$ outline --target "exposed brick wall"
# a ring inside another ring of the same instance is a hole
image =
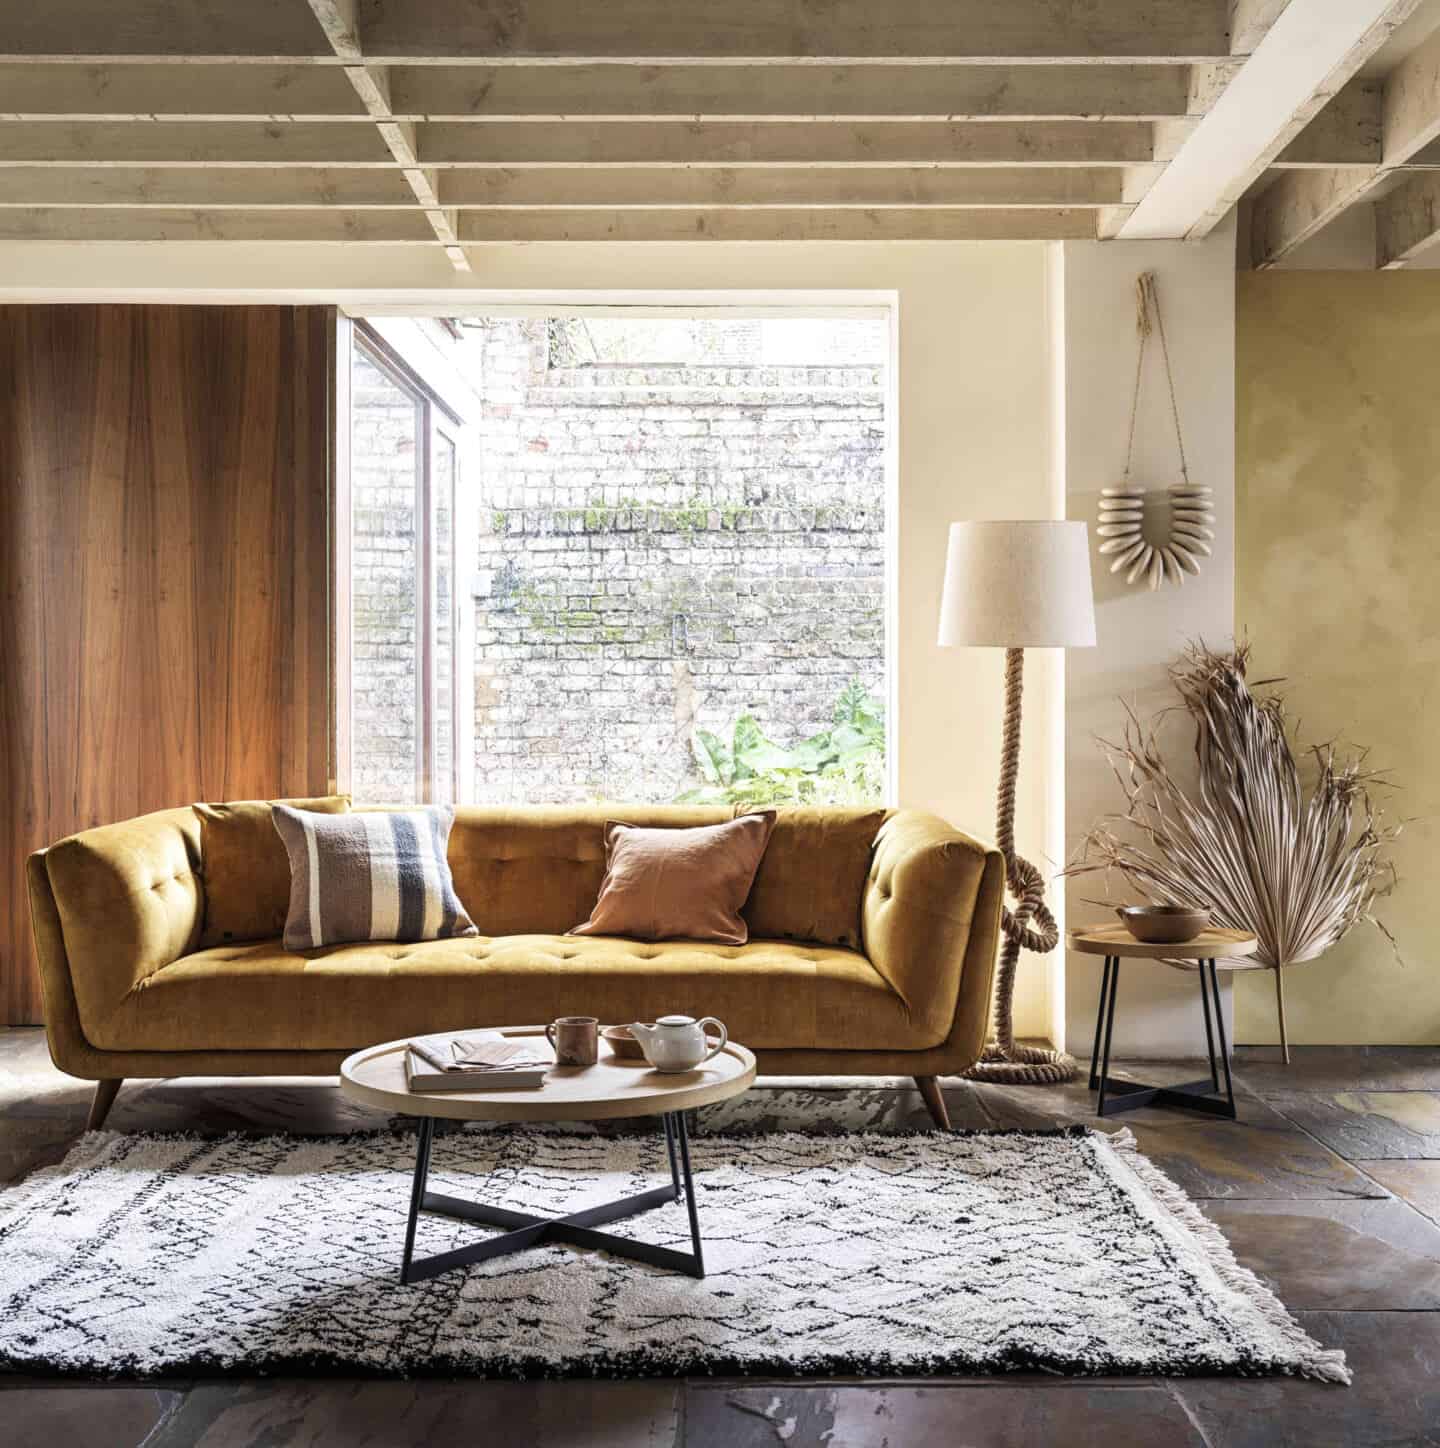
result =
[[[475,595],[475,794],[481,801],[665,800],[697,781],[688,741],[696,723],[725,734],[736,716],[750,710],[777,742],[789,743],[826,726],[835,697],[852,677],[882,692],[884,421],[881,377],[873,366],[550,367],[544,321],[495,320],[469,331],[462,350],[485,402],[480,426],[477,573],[468,581]],[[382,655],[402,626],[388,623],[375,636]],[[384,766],[387,779],[403,776],[403,762]],[[357,570],[369,539],[356,543]]]

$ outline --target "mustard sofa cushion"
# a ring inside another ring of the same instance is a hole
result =
[[[752,937],[814,941],[856,949],[861,949],[861,907],[876,838],[889,813],[882,808],[799,807],[781,810],[743,912]]]
[[[598,897],[606,866],[605,828],[609,820],[649,827],[683,828],[727,822],[746,810],[720,806],[563,806],[533,807],[457,807],[448,853],[456,890],[483,935],[498,936],[536,932],[561,935],[589,917]],[[855,948],[861,947],[861,909],[875,836],[891,810],[818,808],[780,808],[743,913],[751,938],[813,940]]]
[[[102,1020],[86,1026],[93,1044],[105,1050],[209,1050],[222,1041],[226,1049],[354,1049],[359,1045],[455,1027],[540,1023],[568,1014],[592,1014],[611,1024],[676,1012],[718,1015],[736,1038],[752,1048],[920,1049],[939,1044],[944,1034],[916,1027],[902,1001],[863,955],[835,947],[766,940],[733,947],[686,941],[646,943],[617,938],[530,935],[396,944],[349,945],[299,954],[285,951],[279,940],[198,951],[153,973]]]
[[[205,949],[234,941],[269,939],[282,933],[289,906],[291,878],[286,847],[274,828],[270,801],[243,801],[224,803],[197,803],[192,807],[200,823],[202,871],[206,899],[200,942]],[[293,808],[323,814],[337,814],[349,811],[350,796],[335,796],[277,801]]]

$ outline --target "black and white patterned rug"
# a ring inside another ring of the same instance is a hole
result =
[[[318,1138],[88,1135],[64,1161],[0,1195],[0,1361],[14,1369],[128,1374],[307,1371],[542,1376],[933,1374],[1037,1368],[1075,1374],[1297,1374],[1348,1382],[1343,1356],[1312,1341],[1185,1196],[1119,1137],[1074,1130],[1049,1133],[699,1135],[693,1145],[709,1276],[700,1281],[588,1250],[550,1244],[402,1288],[398,1278],[415,1138],[402,1132]],[[436,1137],[430,1189],[552,1215],[657,1185],[665,1171],[661,1136],[462,1129]],[[684,1205],[665,1206],[617,1224],[622,1233],[684,1249],[688,1244]],[[463,1245],[488,1229],[447,1218],[422,1216],[417,1253]]]

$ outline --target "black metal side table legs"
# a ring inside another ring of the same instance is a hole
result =
[[[1161,1087],[1110,1078],[1109,1071],[1120,967],[1120,956],[1105,956],[1102,983],[1089,1078],[1090,1089],[1098,1091],[1097,1115],[1105,1117],[1146,1105],[1175,1106],[1231,1120],[1237,1117],[1215,960],[1202,958],[1198,963],[1210,1072],[1210,1079],[1166,1087]],[[1225,1096],[1219,1095],[1221,1069],[1224,1075]]]
[[[421,1118],[400,1281],[406,1284],[424,1280],[454,1268],[520,1251],[544,1242],[564,1242],[608,1252],[703,1279],[705,1274],[686,1124],[683,1112],[663,1114],[671,1184],[555,1218],[547,1218],[427,1191],[435,1119]],[[599,1226],[678,1200],[683,1194],[688,1212],[692,1249],[687,1253],[596,1230]],[[507,1228],[503,1233],[463,1247],[417,1259],[413,1255],[417,1223],[421,1211]]]

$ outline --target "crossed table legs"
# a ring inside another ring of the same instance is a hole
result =
[[[1161,1087],[1109,1078],[1109,1064],[1120,969],[1120,956],[1106,955],[1089,1078],[1089,1089],[1098,1090],[1097,1115],[1102,1117],[1148,1105],[1171,1105],[1230,1119],[1237,1118],[1215,961],[1201,958],[1198,965],[1211,1078],[1169,1087]],[[1220,1077],[1216,1048],[1216,1034],[1219,1039],[1218,1061],[1224,1065],[1225,1095],[1219,1097]],[[1214,1020],[1212,1028],[1212,995]]]
[[[418,1282],[455,1268],[524,1250],[544,1242],[561,1242],[608,1251],[614,1254],[701,1278],[705,1275],[685,1117],[681,1111],[662,1114],[671,1174],[671,1184],[551,1219],[427,1191],[435,1118],[420,1118],[416,1160],[400,1278],[403,1284]],[[594,1228],[680,1199],[683,1194],[687,1206],[693,1251],[685,1252],[599,1231]],[[416,1259],[413,1254],[418,1216],[423,1211],[509,1229],[500,1234],[460,1248]]]

